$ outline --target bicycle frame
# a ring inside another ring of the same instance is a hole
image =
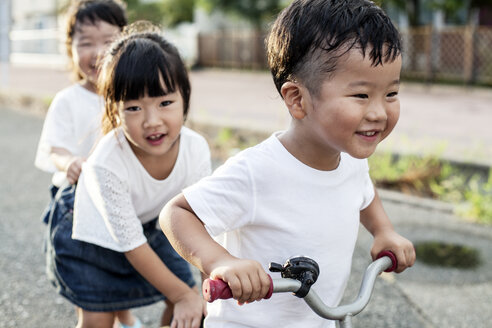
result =
[[[317,314],[323,318],[338,321],[341,328],[352,328],[352,317],[361,312],[366,306],[370,300],[372,294],[376,279],[383,271],[390,272],[395,270],[397,266],[396,256],[392,253],[388,251],[384,251],[379,254],[378,259],[371,263],[366,269],[361,284],[358,295],[352,303],[333,307],[327,306],[319,297],[314,290],[310,289],[308,293],[303,297],[308,306]],[[227,284],[221,280],[214,280],[206,279],[203,284],[203,293],[204,297],[207,301],[212,302],[217,299],[225,299],[232,298],[232,293]],[[295,293],[301,289],[302,282],[298,280],[290,278],[281,278],[277,279],[273,279],[269,293],[264,297],[269,299],[272,293],[277,293],[290,292]]]

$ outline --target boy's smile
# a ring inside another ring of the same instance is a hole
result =
[[[381,65],[373,66],[368,54],[370,49],[366,49],[366,56],[363,58],[361,51],[354,48],[339,58],[336,69],[324,81],[315,94],[300,83],[296,83],[299,89],[298,108],[294,110],[288,105],[293,118],[293,123],[291,127],[280,139],[286,148],[301,161],[310,166],[322,170],[332,170],[338,166],[338,156],[340,152],[345,152],[356,158],[367,158],[375,151],[377,144],[389,135],[398,120],[400,107],[398,95],[401,64],[400,55],[392,62],[385,62]],[[284,95],[287,104],[290,101]]]

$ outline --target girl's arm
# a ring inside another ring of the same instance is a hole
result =
[[[374,236],[374,242],[371,251],[371,255],[374,260],[382,250],[390,250],[396,255],[398,262],[398,267],[395,272],[399,273],[412,266],[416,260],[415,250],[411,242],[397,233],[394,229],[383,207],[383,206],[376,189],[375,191],[375,195],[372,202],[368,207],[361,211],[360,220],[364,227]]]
[[[82,164],[85,160],[84,158],[75,156],[69,151],[67,149],[59,147],[52,147],[51,150],[50,157],[53,162],[57,168],[59,170],[67,173],[67,178],[70,184],[77,182],[81,172]]]
[[[203,224],[193,211],[183,195],[179,194],[167,204],[161,212],[159,220],[161,228],[172,245],[181,256],[213,279],[221,279],[228,283],[234,297],[241,304],[261,299],[267,294],[271,281],[259,262],[251,260],[239,259],[233,256],[225,249],[210,237]]]
[[[153,250],[147,242],[133,250],[125,252],[125,256],[133,267],[150,283],[164,295],[174,304],[173,325],[177,324],[177,327],[199,327],[202,316],[205,314],[205,304],[198,292],[193,290],[170,271],[167,267]]]

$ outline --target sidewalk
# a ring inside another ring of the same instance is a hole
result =
[[[401,275],[386,274],[378,282],[372,299],[368,307],[354,319],[354,327],[420,328],[424,327],[473,328],[489,328],[492,321],[492,228],[458,221],[442,203],[381,191],[384,205],[397,230],[415,242],[431,240],[467,245],[480,251],[483,265],[473,270],[446,269],[428,266],[420,262]],[[59,318],[73,319],[72,307],[59,297],[55,298],[54,293],[43,279],[43,261],[36,246],[41,244],[42,231],[38,221],[33,222],[44,205],[47,192],[42,192],[50,179],[40,180],[41,174],[32,168],[32,155],[42,122],[40,117],[27,120],[7,110],[2,116],[2,171],[10,173],[2,177],[3,194],[0,215],[17,220],[1,220],[0,235],[10,249],[1,266],[5,280],[20,276],[29,277],[32,283],[28,285],[18,281],[8,284],[12,290],[4,291],[0,299],[0,315],[35,313],[30,322],[40,322],[43,307],[60,327],[70,326],[59,322]],[[415,84],[403,84],[401,94],[402,110],[400,122],[384,147],[400,151],[434,151],[445,141],[449,144],[442,154],[457,160],[492,165],[492,133],[488,133],[492,119],[492,91],[477,89],[465,90],[455,87],[427,87]],[[201,123],[248,128],[268,133],[288,126],[288,116],[267,73],[208,70],[191,71],[193,92],[190,119]],[[0,90],[2,96],[23,94],[41,98],[53,96],[56,92],[70,83],[66,72],[43,69],[30,69],[12,67],[9,88]],[[353,272],[346,294],[346,302],[354,299],[361,279],[362,271],[369,262],[370,235],[361,230],[353,261]],[[139,309],[137,312],[149,325],[160,311],[155,307]],[[26,184],[36,185],[31,196],[19,187]],[[7,161],[9,157],[20,161],[14,169]],[[7,327],[16,327],[16,320],[28,320],[15,316]],[[14,290],[22,288],[29,296],[19,296]],[[21,244],[26,253],[16,254]],[[20,235],[8,234],[13,227]],[[35,262],[36,271],[28,266]],[[14,173],[17,166],[22,173]],[[25,140],[25,147],[18,142]],[[51,294],[46,295],[45,287]]]

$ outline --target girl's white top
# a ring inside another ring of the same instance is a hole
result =
[[[86,89],[79,84],[75,84],[57,93],[52,102],[46,115],[39,143],[35,160],[35,166],[44,171],[54,173],[52,183],[57,186],[61,186],[66,179],[66,173],[58,170],[50,158],[51,147],[59,147],[67,150],[75,156],[87,157],[95,144],[101,135],[101,120],[104,107],[102,97]]]
[[[73,238],[98,245],[115,251],[124,252],[137,248],[146,242],[142,225],[157,217],[166,203],[183,189],[211,173],[211,163],[209,147],[205,139],[195,132],[182,126],[180,138],[179,153],[173,169],[169,176],[163,180],[158,180],[152,177],[142,165],[132,150],[121,129],[114,130],[102,138],[89,158],[83,165],[83,169],[77,187],[74,206]]]
[[[275,135],[258,145],[242,152],[230,159],[210,176],[183,191],[186,199],[211,236],[215,237],[232,255],[242,258],[255,260],[262,264],[267,272],[269,262],[285,263],[290,257],[302,255],[310,257],[317,261],[320,267],[320,275],[313,288],[328,306],[335,306],[339,303],[348,280],[359,226],[360,212],[372,202],[374,195],[374,188],[368,173],[367,161],[353,158],[342,152],[339,167],[332,171],[319,171],[304,164],[288,152]],[[288,293],[274,294],[271,299],[240,306],[233,300],[219,300],[208,304],[208,315],[205,320],[206,327],[216,328],[263,327],[302,327],[315,328],[335,327],[334,323],[318,316],[307,306],[303,300]],[[279,273],[272,273],[272,278],[280,278]]]

